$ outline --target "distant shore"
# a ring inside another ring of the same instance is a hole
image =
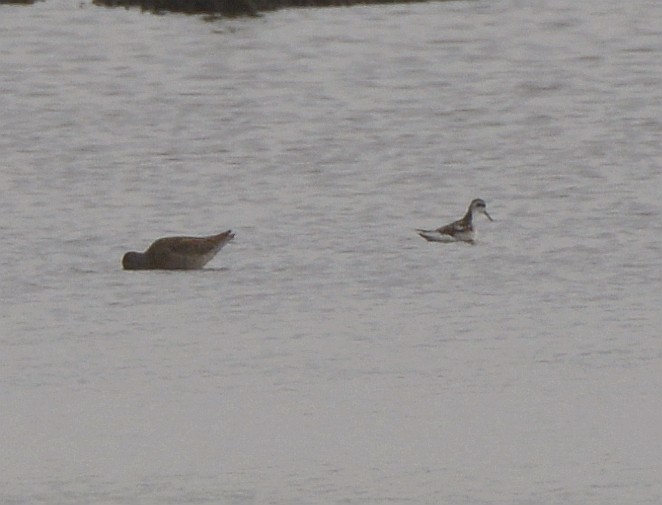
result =
[[[0,6],[1,4],[14,5],[30,5],[34,3],[39,0],[0,0]]]
[[[314,7],[347,6],[361,4],[389,4],[422,2],[427,0],[93,0],[95,5],[110,7],[140,8],[142,10],[157,13],[174,12],[190,14],[201,14],[225,16],[257,16],[262,12],[271,11],[282,8],[295,7]]]

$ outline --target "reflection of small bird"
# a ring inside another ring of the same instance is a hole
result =
[[[169,237],[161,238],[152,243],[144,253],[136,252],[127,252],[122,259],[123,268],[127,270],[159,269],[176,270],[183,270],[200,269],[214,257],[221,248],[234,238],[234,234],[230,229],[220,234],[204,237]]]
[[[490,221],[494,221],[487,212],[485,202],[481,199],[474,199],[470,204],[468,209],[463,218],[454,222],[434,230],[427,230],[417,229],[418,234],[428,241],[441,242],[453,242],[462,241],[470,243],[474,243],[476,234],[473,224],[473,219],[476,214],[483,213]]]

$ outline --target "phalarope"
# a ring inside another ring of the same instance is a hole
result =
[[[463,218],[454,222],[434,230],[430,230],[416,229],[419,235],[428,241],[441,242],[453,242],[462,241],[474,244],[476,233],[473,224],[473,219],[476,214],[483,213],[491,222],[493,220],[486,210],[486,203],[481,199],[474,199],[471,202],[466,213]]]
[[[154,241],[144,253],[136,252],[127,252],[122,259],[123,269],[130,270],[160,269],[173,270],[183,270],[200,269],[207,263],[235,236],[230,229],[220,234],[203,237],[165,237]]]

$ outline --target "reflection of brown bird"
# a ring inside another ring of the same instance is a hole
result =
[[[220,234],[204,237],[169,237],[161,238],[152,243],[144,253],[136,252],[127,252],[122,259],[123,268],[127,270],[161,269],[174,270],[183,270],[200,269],[214,257],[223,246],[233,239],[235,235],[230,229]]]
[[[430,230],[416,229],[419,235],[428,241],[435,242],[454,242],[461,241],[470,243],[474,243],[476,234],[473,219],[476,214],[484,214],[491,222],[493,220],[486,210],[486,203],[481,199],[474,199],[470,204],[468,209],[463,218],[447,225],[441,227],[434,230]]]

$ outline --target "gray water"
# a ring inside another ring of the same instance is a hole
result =
[[[4,504],[589,504],[662,504],[662,268],[662,4],[656,0],[467,1],[325,9],[282,10],[256,19],[214,20],[176,15],[158,16],[64,0],[51,0],[28,7],[0,6],[0,181],[1,187],[0,502]],[[143,250],[157,237],[175,234],[209,235],[232,227],[238,237],[201,272],[124,272],[119,262],[126,249]],[[428,244],[414,233],[416,227],[436,227],[460,217],[473,197],[485,198],[494,223],[479,218],[479,244]]]

